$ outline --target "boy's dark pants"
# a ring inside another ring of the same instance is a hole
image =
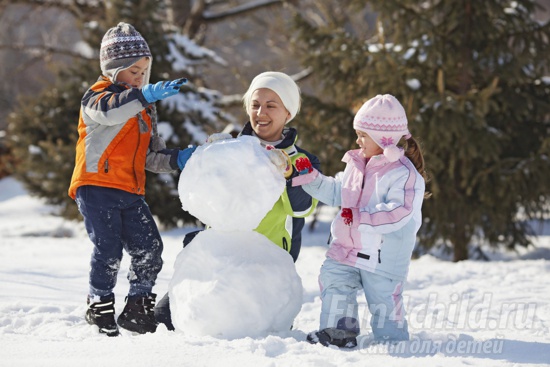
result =
[[[162,266],[162,258],[163,244],[155,221],[143,196],[116,189],[94,186],[82,186],[77,189],[76,198],[77,205],[84,219],[85,225],[90,238],[94,245],[91,261],[90,280],[90,291],[93,295],[104,296],[110,294],[116,285],[117,277],[124,248],[131,257],[131,262],[128,277],[130,284],[129,295],[134,295],[150,293]]]

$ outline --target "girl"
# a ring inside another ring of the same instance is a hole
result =
[[[417,232],[421,224],[421,207],[425,193],[425,174],[423,157],[419,147],[408,131],[406,114],[400,103],[392,95],[378,95],[365,103],[356,114],[354,121],[359,149],[348,151],[342,159],[347,165],[343,173],[335,178],[325,176],[316,171],[294,178],[293,185],[299,185],[312,196],[329,205],[342,207],[331,226],[332,240],[319,276],[322,302],[320,329],[309,334],[307,338],[308,342],[343,347],[353,347],[357,345],[356,337],[359,333],[358,308],[356,296],[358,290],[363,288],[371,316],[371,325],[375,340],[408,340],[409,336],[402,301],[403,286],[406,279]],[[403,136],[406,141],[406,151],[397,146]]]

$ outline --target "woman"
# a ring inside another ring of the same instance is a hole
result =
[[[305,222],[304,218],[313,212],[318,202],[300,187],[292,187],[292,178],[304,173],[312,172],[313,168],[320,171],[320,164],[317,157],[302,149],[295,144],[298,138],[296,129],[286,126],[296,115],[299,111],[301,103],[299,88],[292,78],[282,72],[263,72],[254,78],[242,99],[249,118],[243,129],[239,135],[246,135],[258,137],[262,145],[276,148],[285,152],[290,162],[288,172],[285,176],[287,180],[287,184],[283,193],[255,230],[264,235],[278,246],[289,252],[295,262],[298,258],[301,246],[301,233]],[[174,330],[171,320],[168,295],[167,293],[155,308],[155,315],[159,323],[164,323],[169,330]],[[198,232],[191,232],[184,240],[184,246],[189,243]]]
[[[303,168],[299,165],[309,161],[314,168],[320,170],[320,164],[318,158],[294,144],[298,140],[297,130],[286,125],[296,116],[300,108],[300,91],[296,83],[286,74],[279,72],[264,72],[255,77],[243,98],[244,106],[250,118],[239,135],[250,135],[258,137],[263,145],[270,145],[287,153],[290,158],[293,167],[293,171],[287,181],[287,187],[273,208],[263,219],[256,231],[263,234],[276,244],[290,253],[295,262],[298,258],[301,246],[301,232],[304,226],[304,218],[313,212],[318,202],[300,187],[293,187],[290,183],[292,178],[300,174]]]

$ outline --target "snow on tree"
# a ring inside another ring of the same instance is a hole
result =
[[[164,9],[159,2],[150,0],[135,0],[129,1],[118,0],[110,2],[110,7],[96,9],[102,13],[101,21],[85,21],[80,24],[84,40],[77,45],[77,52],[92,53],[69,68],[61,71],[57,83],[34,99],[23,101],[18,110],[11,114],[8,130],[17,165],[16,175],[24,182],[31,193],[45,198],[51,203],[60,205],[60,214],[72,218],[79,218],[76,204],[66,195],[73,168],[81,97],[89,86],[96,81],[101,72],[99,66],[99,46],[105,31],[120,21],[125,21],[135,26],[147,41],[153,56],[151,82],[187,77],[189,81],[177,96],[165,102],[157,103],[159,133],[166,141],[168,148],[184,148],[188,145],[202,142],[209,133],[221,130],[232,117],[222,112],[219,106],[221,95],[217,91],[209,89],[202,85],[201,74],[209,63],[224,63],[214,52],[198,45],[174,27],[163,28]],[[169,226],[184,222],[198,222],[195,218],[181,212],[177,194],[177,173],[158,175],[147,173],[147,198],[152,211],[162,223]]]

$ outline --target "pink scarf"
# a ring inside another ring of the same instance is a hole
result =
[[[360,148],[355,150],[351,150],[346,153],[342,160],[344,162],[349,166],[352,165],[351,169],[346,169],[347,173],[342,182],[342,202],[341,204],[342,208],[359,208],[364,179],[367,160],[361,154]]]

